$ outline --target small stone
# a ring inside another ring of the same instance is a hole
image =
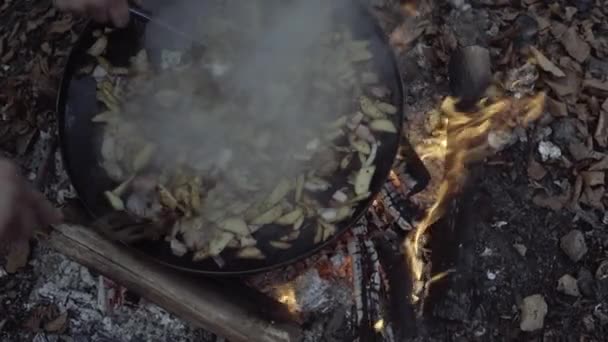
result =
[[[596,271],[595,276],[598,281],[602,281],[606,279],[608,279],[608,260],[604,260],[598,267]]]
[[[489,280],[495,280],[497,276],[496,277],[496,273],[489,271],[487,271],[486,275]]]
[[[595,281],[593,276],[591,272],[585,268],[581,268],[578,273],[577,282],[580,292],[584,295],[588,297],[594,297],[596,292],[595,289]]]
[[[550,141],[542,141],[539,143],[538,150],[539,152],[543,161],[545,162],[549,160],[554,160],[560,158],[562,154],[561,149],[556,145]]]
[[[521,313],[520,330],[528,332],[535,331],[543,328],[544,324],[544,319],[548,311],[548,307],[542,295],[536,294],[524,298],[521,307],[520,306]]]
[[[527,248],[525,245],[516,243],[513,246],[519,254],[524,258],[527,252]]]
[[[585,241],[583,233],[579,230],[571,230],[571,231],[560,239],[560,246],[564,252],[572,261],[577,262],[586,254],[588,250]]]
[[[576,278],[568,274],[564,274],[558,281],[557,290],[567,295],[573,296],[576,297],[580,296],[580,292],[578,286]]]

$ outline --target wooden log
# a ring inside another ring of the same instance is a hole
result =
[[[152,302],[199,327],[223,337],[233,342],[257,341],[262,342],[289,342],[301,340],[301,330],[295,324],[281,323],[270,323],[249,310],[245,309],[247,303],[239,302],[243,299],[228,292],[221,286],[217,286],[210,280],[194,278],[167,268],[132,252],[123,247],[104,238],[88,228],[74,225],[60,225],[50,234],[48,242],[54,249],[75,261],[112,279]]]

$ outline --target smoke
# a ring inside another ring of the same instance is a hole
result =
[[[291,1],[271,0],[225,1],[194,1],[165,3],[158,13],[158,19],[178,26],[205,45],[198,57],[192,59],[190,68],[175,72],[161,72],[143,85],[149,90],[146,94],[129,99],[130,106],[145,114],[138,127],[145,137],[158,145],[156,163],[162,167],[180,164],[198,171],[237,170],[252,180],[261,180],[260,188],[271,187],[282,177],[292,178],[311,167],[306,161],[314,144],[315,139],[327,133],[327,124],[342,115],[352,114],[356,101],[356,93],[351,86],[337,87],[328,93],[318,90],[318,83],[332,83],[343,63],[340,53],[330,42],[337,25],[332,7],[345,1],[309,0]],[[157,63],[167,59],[167,50],[177,50],[187,46],[191,43],[152,25],[147,32],[145,43],[151,53],[150,58]],[[186,54],[181,57],[182,61],[192,57]]]

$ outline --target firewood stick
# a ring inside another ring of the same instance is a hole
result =
[[[50,234],[48,242],[51,247],[75,261],[100,273],[114,280],[156,304],[199,327],[223,337],[233,342],[257,341],[262,342],[284,342],[299,341],[301,334],[300,328],[293,324],[272,324],[246,310],[227,293],[210,282],[203,281],[199,278],[195,281],[184,274],[179,273],[148,260],[102,237],[90,229],[74,225],[59,225]]]

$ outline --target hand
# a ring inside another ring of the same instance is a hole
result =
[[[13,164],[0,158],[0,244],[21,240],[26,240],[30,238],[36,228],[44,227],[50,224],[60,223],[62,217],[61,213],[52,206],[41,193],[34,190],[30,186],[19,174],[19,172]]]
[[[54,0],[55,6],[61,10],[69,11],[90,16],[94,20],[101,23],[111,22],[118,27],[123,27],[127,25],[129,21],[129,9],[127,0]]]

